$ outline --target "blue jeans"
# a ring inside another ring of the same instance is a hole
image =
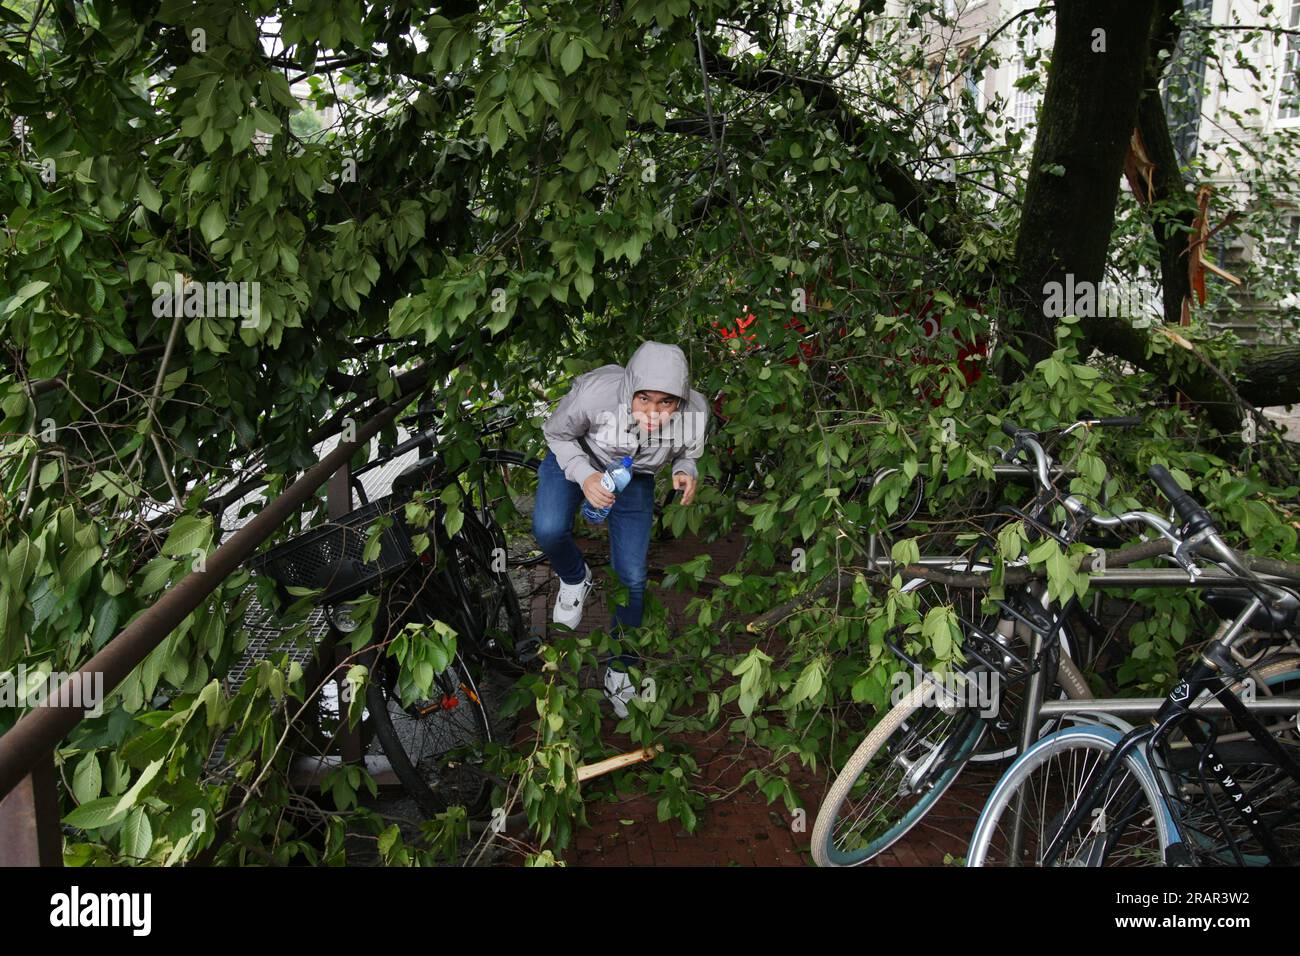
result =
[[[627,487],[619,493],[607,517],[612,566],[628,592],[628,603],[615,609],[615,637],[623,636],[626,629],[638,627],[642,622],[647,574],[647,555],[654,515],[654,477],[648,474],[636,473]],[[586,498],[580,487],[566,477],[552,452],[548,452],[539,469],[533,516],[533,532],[540,548],[546,553],[552,568],[565,584],[578,584],[584,579],[585,560],[574,540],[572,530],[575,514]],[[625,665],[635,663],[635,657],[626,655],[616,658]]]

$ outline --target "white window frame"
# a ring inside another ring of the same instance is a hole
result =
[[[1272,111],[1274,120],[1278,125],[1285,126],[1300,125],[1300,36],[1287,34],[1280,37],[1278,41],[1281,57],[1278,82]],[[1300,0],[1290,0],[1285,22],[1290,29],[1300,28]],[[1293,81],[1293,96],[1296,104],[1290,108],[1291,112],[1283,114],[1283,97],[1289,79]]]

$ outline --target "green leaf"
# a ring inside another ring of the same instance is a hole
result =
[[[49,287],[50,283],[46,281],[34,281],[23,285],[5,306],[4,310],[6,314],[12,311],[26,301],[42,292]]]
[[[60,568],[60,577],[65,585],[70,585],[80,580],[99,560],[102,555],[102,549],[97,543],[87,547],[81,547],[71,551]]]
[[[566,75],[571,75],[581,64],[583,56],[583,45],[578,38],[571,38],[560,57],[560,63]]]
[[[102,785],[102,775],[99,761],[96,753],[89,753],[78,763],[73,775],[73,793],[79,804],[83,805],[95,800],[100,796]]]
[[[558,84],[541,73],[536,73],[531,76],[535,87],[545,101],[552,107],[558,109],[560,104]]]
[[[105,796],[79,806],[64,817],[63,822],[78,829],[92,830],[119,822],[127,811],[127,807],[119,809],[119,798],[112,796]]]
[[[227,222],[219,203],[214,202],[209,204],[202,215],[199,223],[200,229],[206,241],[212,243],[226,232]]]
[[[487,131],[489,145],[494,155],[505,144],[507,136],[505,115],[502,111],[497,111],[488,122]]]
[[[573,282],[574,287],[578,292],[584,302],[588,299],[594,288],[594,281],[591,275],[585,272],[578,272],[575,276]]]
[[[380,836],[378,840],[378,848],[381,855],[386,858],[400,838],[400,829],[397,824],[393,824],[384,831]]]
[[[137,181],[137,196],[146,209],[152,212],[156,212],[160,209],[162,202],[162,197],[147,175],[142,172]]]
[[[447,508],[444,519],[444,525],[449,535],[455,535],[460,529],[464,520],[464,516],[460,509],[459,505],[453,505]]]
[[[283,74],[270,70],[266,75],[266,84],[269,88],[271,98],[292,110],[300,109],[298,102],[293,96],[286,78]]]
[[[133,787],[128,791],[122,794],[122,799],[118,800],[117,807],[114,812],[126,812],[140,799],[140,795],[162,768],[162,758],[160,757],[142,770]]]
[[[1049,560],[1052,555],[1059,553],[1059,545],[1053,538],[1047,538],[1029,552],[1028,558],[1031,565],[1038,565]]]
[[[174,557],[189,557],[194,550],[204,548],[210,540],[211,532],[211,517],[200,518],[193,515],[183,515],[174,523],[162,548],[162,553]]]
[[[136,807],[125,819],[121,832],[121,848],[125,856],[142,859],[147,857],[153,842],[152,828],[144,807]]]
[[[930,608],[925,617],[922,626],[922,638],[927,641],[939,660],[951,660],[953,648],[953,610],[945,605]]]
[[[1006,561],[1015,561],[1021,554],[1024,541],[1023,534],[1023,523],[1016,521],[1005,526],[998,532],[998,551]]]
[[[791,703],[796,704],[814,697],[820,692],[823,682],[822,666],[820,660],[814,660],[805,666],[797,681],[792,694]]]

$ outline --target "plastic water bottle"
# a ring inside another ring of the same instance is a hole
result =
[[[632,479],[631,467],[634,460],[629,456],[624,456],[620,462],[610,464],[602,476],[601,481],[602,486],[611,492],[616,494],[625,489]],[[611,508],[596,509],[585,499],[581,511],[589,523],[596,524],[603,522],[606,518]]]

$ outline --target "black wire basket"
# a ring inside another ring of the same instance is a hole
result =
[[[331,521],[324,526],[291,539],[247,562],[247,567],[271,578],[284,587],[297,587],[323,591],[316,601],[322,604],[344,603],[375,589],[382,580],[405,569],[417,560],[403,517],[406,496],[389,495]],[[369,526],[384,515],[391,518],[390,524],[380,532],[379,556],[368,562],[363,559]]]

